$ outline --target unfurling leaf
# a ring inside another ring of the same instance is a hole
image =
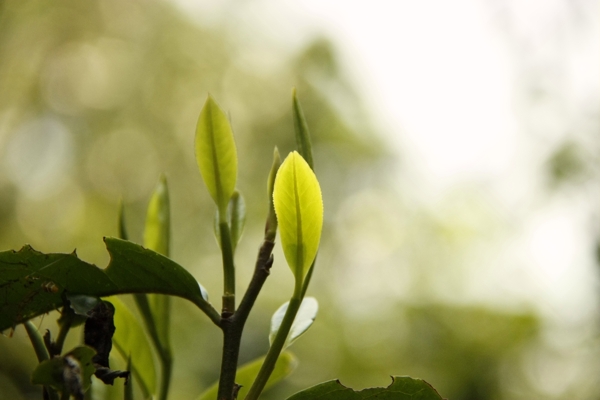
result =
[[[320,186],[315,175],[309,165],[298,153],[294,151],[288,155],[279,169],[276,178],[273,196],[284,253],[288,264],[292,270],[297,281],[302,281],[315,257],[319,246],[323,220],[323,206]]]
[[[238,399],[244,399],[256,377],[264,361],[265,357],[260,357],[245,364],[238,368],[236,375],[236,383],[241,386],[238,395]],[[278,358],[274,369],[265,387],[266,390],[285,378],[293,372],[298,363],[296,358],[291,352],[283,352]],[[218,381],[198,397],[197,400],[213,400],[217,398],[218,390]]]
[[[336,380],[325,382],[302,391],[291,396],[286,400],[313,400],[317,399],[338,400],[364,400],[368,399],[389,400],[442,400],[442,398],[433,387],[423,380],[404,376],[392,376],[393,383],[385,388],[370,388],[359,391],[346,387]]]
[[[201,174],[210,194],[218,208],[224,221],[227,205],[235,188],[237,176],[237,153],[231,127],[226,115],[209,95],[200,114],[197,125],[195,142],[196,158]]]
[[[296,143],[298,151],[306,161],[310,167],[310,168],[314,170],[314,165],[312,153],[312,147],[310,135],[305,117],[297,97],[295,87],[292,94],[293,100],[293,116],[296,139]]]
[[[226,222],[229,227],[231,240],[232,250],[234,253],[243,233],[246,219],[246,207],[244,198],[239,191],[235,190],[232,195],[228,205],[226,218]],[[220,226],[219,222],[221,218],[218,210],[216,211],[214,223],[214,234],[221,247],[221,239]]]
[[[284,348],[289,347],[294,341],[308,330],[315,320],[318,310],[318,303],[316,299],[312,297],[305,297],[303,300],[289,332]],[[285,302],[274,314],[271,320],[271,325],[269,338],[269,342],[272,343],[280,327],[288,308],[289,302]]]
[[[273,195],[275,180],[278,171],[281,165],[281,161],[279,152],[277,147],[274,147],[273,160],[267,183],[267,193],[269,201],[269,211],[267,220],[265,228],[265,237],[267,240],[274,241],[276,234],[278,225],[274,205],[273,199]]]

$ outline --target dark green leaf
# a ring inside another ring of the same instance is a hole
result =
[[[346,387],[336,380],[329,381],[312,387],[295,394],[286,400],[364,400],[368,399],[387,400],[443,400],[434,388],[425,381],[404,376],[403,377],[395,376],[392,379],[392,384],[386,388],[371,388],[358,391]]]
[[[177,296],[190,300],[208,314],[213,321],[219,321],[218,313],[204,300],[198,283],[191,274],[172,260],[136,244],[115,238],[104,238],[112,260],[106,269],[101,269],[79,259],[75,253],[67,254],[44,254],[36,251],[29,246],[25,246],[21,250],[0,252],[0,331],[7,329],[34,317],[61,307],[63,303],[62,295],[84,295],[100,297],[128,293],[159,293]]]

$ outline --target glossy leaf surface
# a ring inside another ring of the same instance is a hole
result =
[[[128,293],[155,293],[168,294],[188,299],[207,312],[213,311],[203,298],[199,285],[191,274],[172,260],[136,244],[116,238],[105,238],[106,245],[111,257],[111,261],[106,269],[101,269],[79,259],[75,253],[67,254],[44,254],[36,251],[29,246],[25,246],[21,250],[0,252],[0,331],[14,326],[36,316],[53,310],[63,305],[62,295],[80,294],[100,297]]]
[[[289,332],[284,348],[288,347],[297,339],[308,330],[315,320],[318,310],[318,301],[313,297],[305,297],[303,300]],[[271,325],[269,338],[269,342],[272,343],[280,327],[286,312],[288,308],[289,302],[285,302],[274,314],[271,320]]]
[[[126,305],[117,297],[111,297],[106,300],[112,303],[115,309],[114,322],[116,329],[112,339],[116,348],[125,360],[130,360],[131,364],[131,369],[144,393],[144,397],[147,398],[156,393],[156,371],[152,351],[145,332],[142,327]]]
[[[298,153],[294,151],[288,155],[280,167],[276,177],[274,191],[274,205],[277,216],[283,250],[288,264],[294,273],[296,279],[303,279],[316,255],[319,245],[323,220],[323,206],[320,186],[315,175],[308,164]]]
[[[264,361],[264,357],[260,357],[240,367],[237,372],[236,377],[236,383],[242,386],[238,394],[238,399],[244,399],[248,391],[255,379]],[[265,387],[266,390],[271,387],[291,374],[298,364],[296,357],[291,352],[283,352],[277,361],[275,368],[268,381]],[[216,383],[199,396],[197,400],[213,400],[217,398],[218,388],[218,383]]]
[[[392,384],[385,388],[372,388],[356,391],[350,388],[346,387],[336,380],[329,381],[312,387],[295,394],[286,400],[364,400],[368,399],[387,400],[443,400],[433,387],[423,380],[405,377],[394,376]]]
[[[195,144],[196,158],[201,174],[211,196],[217,205],[218,209],[224,214],[230,198],[235,188],[237,176],[237,153],[231,127],[226,115],[219,107],[209,95],[202,110],[197,124]]]

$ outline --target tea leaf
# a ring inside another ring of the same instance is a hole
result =
[[[294,341],[308,330],[315,320],[318,310],[318,301],[313,297],[305,297],[302,302],[289,332],[284,348],[289,347]],[[269,342],[272,343],[280,327],[290,302],[285,302],[274,314],[272,318],[269,338]]]
[[[274,197],[274,204],[279,226],[283,250],[288,264],[292,270],[297,281],[302,281],[316,255],[319,245],[323,221],[323,206],[320,186],[315,175],[308,164],[298,153],[294,151],[288,155],[280,167],[275,180]]]
[[[404,376],[403,377],[395,376],[392,379],[392,384],[385,388],[370,388],[359,391],[346,387],[336,380],[325,382],[302,391],[291,396],[286,400],[364,400],[368,399],[389,400],[443,400],[434,388],[425,381]]]
[[[196,158],[201,174],[210,194],[224,218],[228,202],[235,188],[237,176],[237,153],[231,127],[226,115],[209,95],[200,114],[197,125],[195,142]]]
[[[79,259],[75,253],[67,254],[54,253],[44,254],[36,251],[29,246],[24,246],[21,250],[0,252],[0,332],[41,314],[46,313],[63,306],[63,295],[84,295],[100,297],[128,293],[157,293],[177,296],[190,300],[200,308],[217,324],[220,319],[218,312],[204,299],[198,282],[188,271],[170,259],[136,244],[116,238],[105,238],[106,245],[111,257],[110,265],[104,270]]]

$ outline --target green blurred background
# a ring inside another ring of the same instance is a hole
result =
[[[222,283],[219,251],[211,229],[214,207],[198,173],[193,149],[194,123],[209,91],[231,115],[239,156],[238,188],[246,198],[249,219],[237,255],[238,291],[243,290],[251,274],[266,215],[266,180],[275,144],[283,155],[295,148],[291,115],[291,87],[296,87],[312,133],[316,169],[324,194],[325,224],[319,260],[309,294],[318,298],[321,310],[312,329],[291,348],[301,362],[292,376],[265,394],[264,399],[280,400],[305,387],[336,377],[353,388],[388,385],[391,375],[409,375],[427,380],[451,400],[522,399],[600,399],[597,328],[593,320],[577,326],[579,335],[555,325],[531,305],[469,301],[459,294],[478,277],[473,264],[492,264],[513,231],[488,195],[472,185],[459,186],[441,201],[423,200],[411,193],[410,165],[390,145],[339,58],[335,45],[324,35],[288,49],[263,44],[260,51],[232,25],[218,20],[197,23],[168,1],[0,0],[0,249],[17,249],[27,242],[42,252],[70,252],[76,248],[80,258],[104,267],[109,261],[101,237],[117,235],[118,201],[123,198],[131,239],[141,243],[147,201],[162,171],[169,181],[172,210],[172,257],[203,283],[216,303]],[[172,334],[176,361],[170,399],[192,399],[219,377],[221,336],[207,318],[182,299],[173,300]],[[240,361],[244,362],[266,353],[270,315],[290,297],[293,281],[280,250],[276,249],[274,267],[247,325]],[[29,375],[37,361],[21,326],[0,339],[0,399],[40,399],[41,390],[29,384]],[[539,196],[551,197],[566,184],[572,188],[594,176],[595,157],[587,156],[579,142],[571,141],[558,147],[544,165],[549,189]],[[36,319],[41,328],[55,329],[55,314]],[[80,341],[80,333],[73,331],[66,348]],[[106,398],[117,398],[119,387],[106,391]]]

